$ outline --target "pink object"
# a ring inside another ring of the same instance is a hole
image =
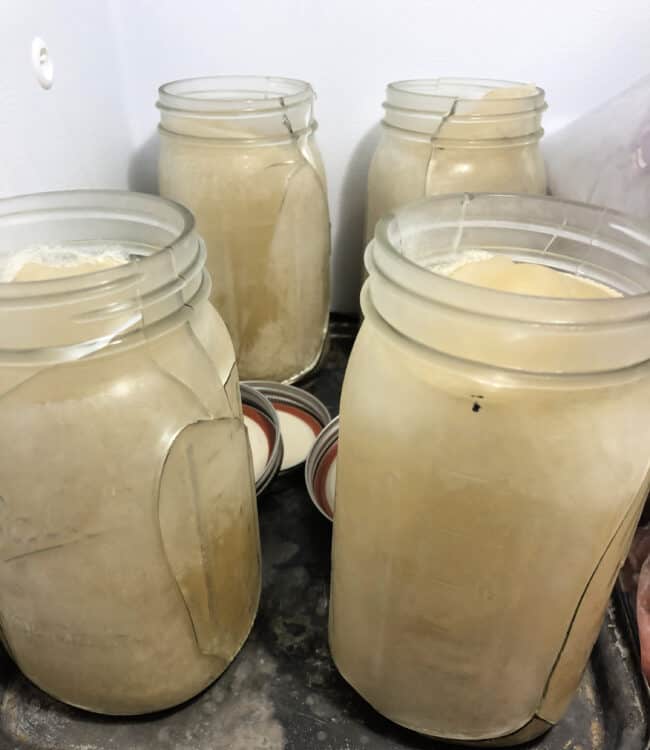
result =
[[[620,580],[623,590],[629,595],[635,598],[637,623],[639,634],[642,672],[650,683],[650,524],[639,526],[636,532],[626,561],[621,572]]]
[[[637,621],[639,633],[642,671],[647,680],[650,681],[650,556],[648,556],[643,563],[639,575],[636,601],[637,609]]]
[[[637,529],[626,561],[621,573],[621,583],[623,590],[627,593],[634,593],[638,584],[640,572],[645,560],[650,556],[650,524],[641,526]]]

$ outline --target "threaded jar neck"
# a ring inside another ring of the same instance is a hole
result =
[[[28,195],[0,200],[0,262],[7,263],[12,257],[33,247],[46,254],[49,248],[68,248],[100,253],[105,246],[120,248],[128,262],[105,270],[38,281],[0,283],[0,357],[18,362],[70,361],[103,351],[146,331],[148,337],[209,294],[210,280],[204,268],[206,250],[196,231],[192,214],[179,204],[155,196],[124,191],[80,190]]]
[[[299,80],[275,77],[247,76],[218,76],[180,80],[164,84],[160,87],[157,105],[161,114],[161,130],[176,134],[223,141],[292,140],[313,130],[316,126],[313,114],[314,93],[310,84]]]
[[[379,222],[365,254],[369,277],[364,293],[364,306],[396,335],[418,346],[472,362],[508,370],[538,374],[589,374],[629,368],[650,360],[650,225],[607,209],[542,196],[486,193],[445,195],[406,205]],[[476,250],[505,255],[515,261],[538,264],[589,279],[618,291],[622,296],[599,299],[570,299],[523,295],[473,285],[435,272],[435,268]]]
[[[542,115],[547,106],[544,91],[535,85],[508,81],[454,78],[403,80],[390,83],[386,91],[384,126],[418,138],[449,140],[459,145],[463,143],[488,145],[511,139],[539,140],[543,133],[541,126]]]

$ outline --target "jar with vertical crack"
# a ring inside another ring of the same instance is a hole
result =
[[[260,588],[260,550],[252,466],[242,415],[234,353],[226,327],[209,302],[210,279],[204,267],[205,250],[188,210],[155,196],[111,191],[76,191],[27,196],[0,201],[0,533],[0,620],[3,642],[23,673],[46,692],[71,705],[106,714],[140,714],[164,709],[190,699],[223,672],[247,638],[256,613]]]
[[[160,110],[160,148],[159,177],[161,194],[185,204],[196,216],[198,228],[207,243],[207,266],[213,279],[212,301],[227,325],[235,346],[241,378],[293,382],[317,367],[324,347],[328,321],[330,232],[325,173],[315,138],[316,122],[313,115],[314,92],[309,84],[291,79],[234,76],[195,79],[168,83],[160,88],[158,106]]]
[[[366,243],[372,238],[377,221],[397,207],[426,196],[463,192],[499,192],[546,193],[546,174],[539,146],[542,135],[541,120],[546,107],[544,91],[533,84],[481,79],[440,78],[392,82],[387,87],[380,138],[369,169],[366,223]]]
[[[333,657],[343,676],[381,713],[410,729],[449,740],[513,745],[540,734],[561,718],[578,684],[599,631],[614,581],[626,554],[648,491],[650,459],[650,226],[615,212],[540,196],[479,194],[439,196],[404,206],[380,222],[365,257],[370,276],[361,294],[365,318],[351,354],[342,393],[337,469],[329,639]]]

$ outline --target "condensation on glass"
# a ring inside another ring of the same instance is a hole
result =
[[[324,346],[328,319],[330,232],[325,173],[315,138],[316,122],[313,115],[314,92],[307,83],[282,78],[220,77],[173,82],[161,87],[158,105],[161,115],[159,176],[161,193],[191,208],[208,249],[207,265],[213,279],[212,301],[225,320],[234,341],[241,378],[295,381],[317,366]]]
[[[426,196],[462,192],[499,192],[546,193],[546,179],[544,165],[538,144],[543,132],[541,125],[542,114],[546,108],[544,91],[531,84],[477,79],[441,78],[393,82],[387,86],[380,138],[369,169],[366,223],[366,242],[371,239],[377,221],[397,207]]]
[[[334,660],[344,677],[379,711],[396,722],[428,735],[467,742],[489,739],[508,745],[535,737],[561,718],[579,682],[602,621],[610,592],[630,542],[648,489],[650,422],[650,228],[614,212],[539,196],[451,195],[415,202],[381,221],[365,256],[370,275],[361,295],[365,318],[347,368],[341,403],[329,639]],[[548,267],[618,292],[619,297],[576,299],[527,296],[478,286],[432,272],[439,264],[476,251]]]
[[[245,641],[255,618],[260,588],[260,550],[251,460],[242,419],[234,352],[226,327],[208,300],[210,280],[204,268],[205,250],[188,211],[164,199],[132,193],[83,191],[30,196],[0,201],[0,260],[4,266],[27,247],[48,258],[48,248],[99,256],[118,250],[126,262],[93,273],[27,282],[0,283],[0,572],[0,619],[3,643],[23,672],[43,690],[72,705],[107,714],[138,714],[166,708],[192,697],[222,673]]]

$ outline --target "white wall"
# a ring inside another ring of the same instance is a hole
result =
[[[127,169],[132,140],[127,119],[117,58],[117,47],[107,3],[83,0],[0,0],[0,196],[72,187],[126,187]],[[36,35],[46,41],[53,65],[53,84],[50,90],[42,89],[37,80],[31,63],[31,44]]]
[[[225,1],[177,0],[0,0],[0,140],[3,152],[0,167],[0,194],[76,185],[130,186],[135,189],[155,190],[156,88],[163,81],[194,75],[243,73],[294,76],[310,80],[318,94],[319,137],[328,172],[334,233],[334,309],[355,309],[358,289],[365,177],[373,136],[371,131],[380,117],[385,82],[401,78],[446,75],[467,75],[535,81],[546,89],[549,108],[546,124],[551,130],[608,98],[650,71],[650,7],[647,0],[463,0],[253,0]],[[49,44],[55,64],[55,82],[50,92],[39,89],[29,65],[29,45],[37,33]]]

